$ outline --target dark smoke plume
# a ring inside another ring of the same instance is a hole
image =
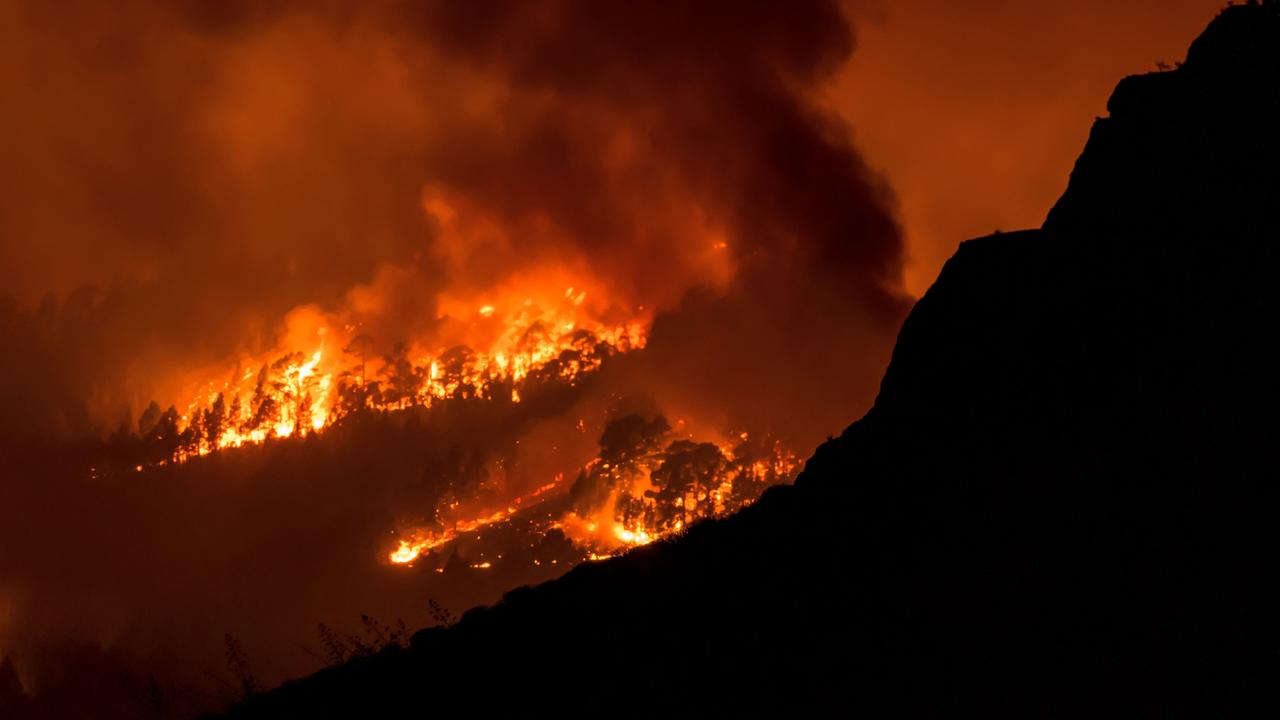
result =
[[[771,431],[806,452],[868,407],[907,302],[899,287],[904,256],[890,192],[853,150],[847,128],[817,98],[853,50],[853,33],[836,2],[486,2],[133,2],[118,4],[5,0],[0,18],[0,265],[0,448],[14,448],[0,478],[0,657],[12,651],[30,693],[73,682],[49,673],[55,648],[100,644],[111,656],[179,658],[199,678],[218,666],[224,633],[236,633],[250,657],[275,654],[256,671],[266,683],[310,667],[278,650],[316,622],[378,609],[405,614],[422,587],[372,564],[398,499],[460,445],[463,430],[353,428],[321,441],[105,481],[86,472],[94,444],[154,398],[167,405],[191,372],[281,343],[288,313],[302,306],[361,325],[382,350],[439,332],[443,293],[472,294],[551,266],[606,287],[613,307],[654,316],[650,345],[611,372],[582,404],[602,408],[618,397],[641,397],[673,418],[718,430]],[[519,439],[563,437],[544,416],[514,424],[465,452],[512,453]],[[457,602],[490,599],[506,588],[474,585]]]
[[[355,313],[387,346],[431,330],[438,290],[485,287],[538,264],[564,264],[607,283],[623,305],[681,311],[666,325],[667,345],[717,329],[703,344],[726,347],[692,368],[702,375],[725,358],[787,392],[786,376],[822,375],[868,356],[876,367],[904,304],[897,291],[903,254],[886,193],[848,144],[847,131],[812,96],[852,50],[852,35],[835,4],[697,3],[660,8],[628,3],[375,3],[358,11],[313,3],[132,3],[125,8],[17,3],[2,17],[9,106],[0,127],[2,197],[0,289],[15,298],[2,309],[8,353],[2,372],[8,431],[112,429],[121,414],[169,391],[178,369],[223,360],[237,350],[268,348],[287,310],[305,304]],[[426,200],[442,196],[473,221],[460,233],[442,234]],[[353,310],[352,290],[363,287],[381,300],[374,311]],[[838,399],[865,404],[870,382],[862,377]],[[807,346],[817,329],[829,351]]]

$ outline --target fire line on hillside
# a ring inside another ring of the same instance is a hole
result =
[[[556,294],[501,299],[454,312],[465,317],[470,344],[460,343],[431,352],[399,345],[391,355],[375,355],[357,328],[324,318],[313,331],[314,347],[286,348],[241,361],[223,382],[202,382],[181,415],[174,407],[162,412],[153,402],[139,422],[151,453],[146,464],[184,463],[217,452],[322,434],[349,417],[366,412],[430,411],[451,402],[478,400],[513,409],[540,386],[572,387],[601,370],[612,358],[645,348],[649,323],[643,315],[608,323],[586,303],[589,291],[571,286]],[[598,456],[586,463],[571,483],[560,473],[552,481],[494,504],[494,499],[453,498],[435,509],[431,521],[398,529],[384,560],[390,565],[412,567],[423,555],[527,515],[526,531],[541,537],[556,530],[581,550],[582,559],[600,559],[680,533],[698,520],[729,514],[754,501],[767,486],[792,480],[799,458],[780,442],[739,432],[728,439],[700,440],[679,421],[673,429],[661,415],[649,419],[632,413],[608,421]],[[487,560],[471,566],[485,570],[493,565]]]

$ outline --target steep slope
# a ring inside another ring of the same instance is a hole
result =
[[[1280,237],[1280,6],[1269,4],[1231,7],[1210,25],[1179,70],[1123,80],[1096,126],[1066,191],[1041,230],[994,235],[964,244],[906,321],[873,411],[816,452],[795,487],[773,488],[758,504],[728,520],[698,526],[678,541],[576,569],[558,581],[513,592],[493,608],[472,611],[453,627],[419,632],[409,648],[331,669],[252,699],[234,712],[242,717],[309,717],[441,712],[633,716],[813,711],[821,707],[901,712],[930,707],[1034,708],[1040,714],[1068,713],[1075,705],[1112,709],[1181,710],[1246,702],[1273,675],[1276,658],[1268,561],[1276,544],[1273,440],[1275,393],[1276,244]]]

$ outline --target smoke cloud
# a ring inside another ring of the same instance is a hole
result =
[[[306,443],[123,479],[86,473],[98,440],[153,399],[169,404],[194,373],[277,347],[315,316],[357,327],[382,351],[447,335],[453,304],[545,283],[590,286],[597,315],[653,319],[649,345],[608,374],[577,409],[627,398],[702,427],[772,433],[806,452],[868,407],[908,301],[900,288],[904,253],[891,193],[854,150],[846,127],[817,98],[854,49],[853,32],[837,3],[417,2],[134,2],[112,6],[81,0],[56,4],[11,0],[0,4],[0,156],[0,446],[13,448],[0,489],[0,655],[20,650],[19,669],[30,689],[53,688],[51,648],[93,646],[88,665],[176,656],[197,669],[171,682],[191,683],[218,661],[224,631],[238,630],[250,654],[273,656],[261,673],[272,681],[307,666],[278,652],[316,621],[376,608],[417,622],[426,580],[391,576],[373,561],[399,499],[422,490],[444,457],[514,454],[519,443],[591,448],[592,436],[547,429],[574,411],[552,408],[518,422],[473,424],[442,430],[397,425],[347,429]],[[444,588],[463,603],[493,598],[503,587]]]
[[[358,11],[314,3],[131,3],[122,10],[86,3],[57,7],[13,2],[3,16],[5,86],[13,88],[0,130],[3,147],[0,286],[10,297],[4,330],[24,353],[5,359],[5,396],[24,409],[7,430],[110,428],[122,412],[170,392],[173,370],[222,360],[236,352],[271,347],[288,310],[307,303],[325,310],[352,310],[354,291],[379,300],[362,318],[386,346],[431,331],[441,290],[493,287],[521,271],[548,265],[572,268],[607,286],[618,304],[671,311],[694,289],[707,287],[748,302],[727,311],[765,313],[748,323],[757,334],[779,316],[794,324],[798,293],[826,305],[808,308],[842,350],[853,350],[845,317],[853,310],[859,337],[870,325],[886,336],[900,314],[901,241],[888,210],[888,193],[860,162],[839,120],[821,110],[809,96],[852,52],[852,33],[834,3],[810,3],[801,8],[705,3],[663,10],[623,3],[497,3],[469,9],[450,3],[375,3]],[[441,233],[441,210],[465,216],[460,231]],[[756,334],[757,352],[780,344]]]

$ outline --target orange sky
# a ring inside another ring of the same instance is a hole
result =
[[[834,90],[832,102],[852,122],[855,142],[872,165],[884,172],[898,195],[911,258],[906,277],[907,289],[916,296],[925,291],[960,241],[992,232],[1038,226],[1061,192],[1095,117],[1105,114],[1105,103],[1117,81],[1125,75],[1154,71],[1156,61],[1174,62],[1184,59],[1186,48],[1224,4],[1223,0],[1073,0],[1069,2],[1033,2],[1002,0],[916,0],[909,2],[859,2],[852,10],[858,33],[858,48]]]

